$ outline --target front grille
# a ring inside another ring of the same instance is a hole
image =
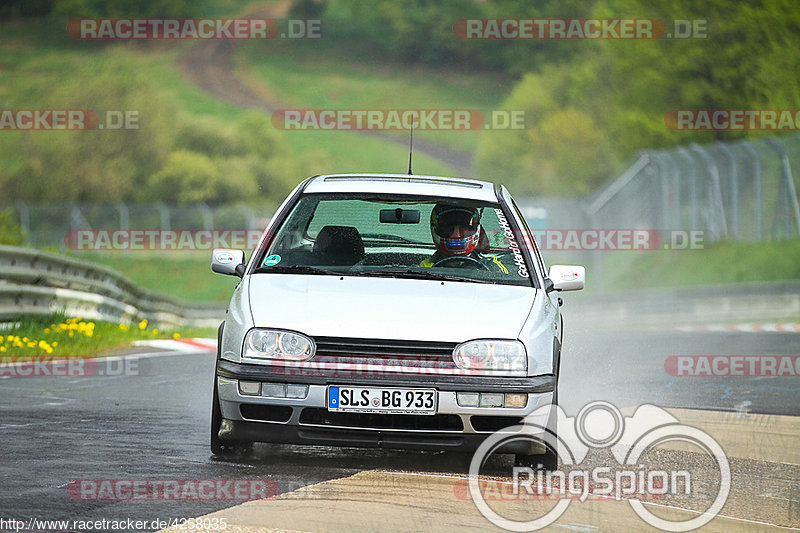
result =
[[[314,337],[317,346],[316,355],[321,356],[339,356],[379,358],[406,357],[417,359],[441,359],[452,360],[452,356],[456,343],[397,340],[365,339],[329,337]]]
[[[484,432],[492,432],[499,431],[507,427],[521,424],[523,422],[523,418],[519,417],[499,416],[475,415],[470,416],[470,423],[475,431]]]
[[[464,427],[461,418],[456,415],[446,415],[442,414],[432,415],[375,414],[371,413],[350,413],[330,412],[322,408],[304,408],[300,416],[300,424],[354,428],[404,430],[453,431],[463,431]]]
[[[292,414],[292,408],[288,406],[282,406],[255,404],[244,404],[240,405],[240,414],[244,419],[275,422],[288,422]]]

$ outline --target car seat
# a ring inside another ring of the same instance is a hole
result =
[[[313,252],[317,259],[319,265],[324,265],[351,266],[363,259],[365,252],[363,241],[356,227],[327,225],[323,227],[318,234],[313,246]]]

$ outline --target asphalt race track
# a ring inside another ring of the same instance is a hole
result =
[[[463,494],[465,458],[443,453],[420,453],[315,447],[257,446],[251,456],[235,460],[213,459],[208,448],[209,411],[214,360],[212,352],[198,352],[137,354],[136,371],[125,375],[81,377],[9,377],[0,379],[0,440],[3,452],[3,482],[0,486],[0,518],[54,520],[167,520],[201,516],[243,503],[229,500],[145,501],[83,499],[70,489],[80,480],[266,480],[280,498],[248,503],[226,513],[230,524],[238,524],[236,531],[259,531],[271,528],[309,530],[429,530],[494,529]],[[625,331],[598,331],[579,327],[577,318],[567,321],[559,401],[570,416],[590,401],[607,400],[623,409],[649,404],[667,408],[721,410],[745,420],[781,420],[783,441],[769,436],[773,426],[764,427],[768,445],[731,457],[732,491],[722,515],[705,527],[711,530],[785,530],[800,527],[800,463],[798,452],[799,419],[776,415],[800,416],[798,377],[676,377],[665,371],[664,361],[672,355],[797,355],[800,351],[800,335],[793,333],[680,332],[676,329]],[[551,528],[584,531],[615,531],[644,526],[623,501],[595,502],[573,507]],[[660,507],[667,513],[701,506],[702,493],[696,501],[669,501]],[[507,466],[498,459],[496,476],[504,477]],[[661,461],[678,460],[665,451]]]

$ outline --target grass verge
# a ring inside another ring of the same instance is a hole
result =
[[[603,269],[607,276],[606,290],[617,290],[668,287],[682,287],[773,281],[800,280],[800,239],[782,241],[756,242],[718,242],[699,250],[662,250],[638,253],[633,259],[620,257],[627,254],[618,254],[605,261]]]
[[[292,41],[247,42],[240,48],[237,58],[237,66],[240,73],[250,72],[249,80],[265,86],[276,102],[289,108],[362,110],[367,109],[440,109],[447,110],[472,109],[483,111],[486,118],[489,111],[499,109],[511,83],[511,79],[496,73],[483,73],[461,69],[443,69],[392,62],[374,56],[362,47],[357,48],[328,39],[323,43],[314,40]],[[361,141],[366,137],[338,131],[284,131],[285,137],[302,150],[316,148],[330,155],[332,163],[338,168],[346,168],[348,164],[369,170],[395,171],[394,167],[375,166],[375,144]],[[481,135],[507,135],[507,131],[470,130],[466,131],[439,131],[419,130],[414,136],[434,143],[473,152]],[[384,159],[402,168],[402,158],[395,157],[395,152],[403,153],[406,149],[381,141],[385,151]],[[418,173],[447,173],[448,169],[420,156]],[[407,132],[387,132],[405,140]],[[343,147],[348,160],[341,162]],[[346,137],[355,137],[359,142],[351,142]]]
[[[0,358],[15,358],[37,356],[57,357],[94,356],[103,355],[128,346],[138,340],[145,340],[190,337],[213,337],[217,334],[213,328],[182,328],[164,331],[151,327],[146,320],[134,325],[84,320],[80,317],[70,318],[57,314],[47,317],[25,317],[10,328],[0,331]]]
[[[211,252],[163,252],[155,254],[147,252],[133,252],[126,254],[119,252],[104,254],[78,254],[77,258],[108,267],[127,277],[139,286],[148,290],[191,302],[227,302],[236,284],[240,281],[237,277],[212,273],[210,266]]]

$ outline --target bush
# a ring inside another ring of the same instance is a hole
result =
[[[14,212],[12,208],[7,208],[0,212],[0,244],[16,246],[22,245],[25,241],[25,232],[21,225],[17,224],[14,220]]]
[[[111,47],[84,60],[72,58],[66,61],[57,55],[44,54],[36,66],[26,69],[25,85],[18,87],[7,107],[18,108],[90,109],[96,112],[101,123],[106,121],[105,112],[109,110],[138,112],[139,129],[120,130],[100,129],[74,132],[54,131],[25,132],[4,132],[4,146],[0,147],[0,158],[12,162],[0,178],[0,185],[10,198],[26,201],[63,202],[113,202],[133,198],[149,175],[160,169],[175,141],[175,128],[170,119],[178,113],[175,102],[163,96],[146,73],[137,57],[121,47]],[[54,69],[61,69],[64,73],[57,85],[52,84]]]
[[[164,201],[182,204],[190,204],[204,202],[213,204],[250,198],[257,191],[252,174],[242,172],[242,164],[232,164],[230,160],[224,160],[226,164],[220,165],[206,155],[186,150],[177,150],[171,154],[164,167],[150,178],[148,185],[150,195],[154,195]]]
[[[475,164],[478,174],[497,177],[508,183],[516,195],[575,195],[589,192],[604,181],[610,174],[613,168],[610,145],[596,117],[592,113],[567,105],[569,88],[573,83],[573,73],[557,69],[551,69],[542,74],[528,74],[517,86],[503,105],[505,109],[525,111],[525,129],[505,132],[492,132],[482,137],[477,151]]]

